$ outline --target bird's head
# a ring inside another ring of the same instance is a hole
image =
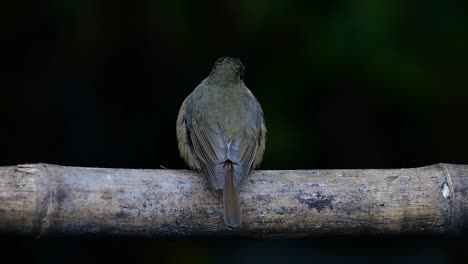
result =
[[[223,79],[226,81],[233,81],[242,80],[243,75],[245,67],[242,62],[238,59],[233,58],[229,57],[221,57],[216,61],[214,66],[210,74],[210,78]]]

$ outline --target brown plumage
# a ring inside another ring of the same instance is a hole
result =
[[[244,67],[240,60],[227,57],[217,60],[210,75],[184,100],[180,109],[177,120],[177,137],[180,154],[191,168],[198,170],[206,175],[211,186],[216,189],[223,189],[224,209],[224,221],[227,226],[235,227],[241,224],[241,212],[238,191],[251,171],[258,166],[261,162],[265,148],[266,129],[260,104],[242,81]]]

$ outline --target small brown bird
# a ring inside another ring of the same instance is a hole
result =
[[[261,106],[254,96],[245,85],[242,79],[244,66],[240,60],[228,57],[224,57],[217,60],[209,76],[201,82],[189,96],[183,102],[178,115],[176,127],[179,151],[181,155],[190,167],[199,171],[206,175],[211,186],[216,189],[223,189],[224,209],[224,221],[227,226],[234,227],[241,225],[241,212],[238,191],[251,171],[258,166],[261,162],[265,148],[266,129]]]

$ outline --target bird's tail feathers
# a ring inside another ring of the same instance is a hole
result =
[[[238,193],[234,185],[234,176],[233,165],[231,161],[227,161],[224,165],[224,186],[223,190],[224,210],[224,221],[226,226],[233,227],[238,227],[241,223],[241,215],[240,204],[239,200]]]

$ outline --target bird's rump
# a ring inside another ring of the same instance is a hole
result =
[[[241,187],[246,177],[250,173],[255,158],[258,144],[257,140],[257,136],[246,131],[239,131],[229,142],[222,129],[217,129],[207,126],[193,124],[191,131],[189,131],[191,140],[193,145],[194,154],[198,157],[201,169],[207,176],[210,183],[216,190],[224,187],[224,181],[223,166],[226,161],[230,161],[233,163],[234,177],[233,181],[234,185],[237,189]]]

